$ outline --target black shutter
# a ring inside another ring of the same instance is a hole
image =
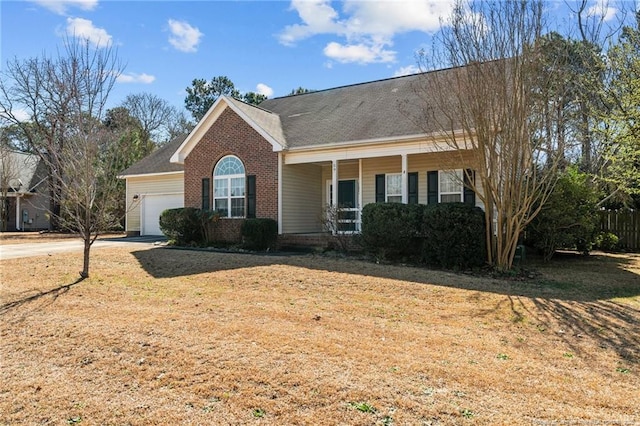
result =
[[[427,200],[427,204],[437,204],[438,202],[438,171],[428,171],[427,174],[427,189],[428,195]]]
[[[247,188],[246,193],[247,203],[247,207],[246,218],[256,218],[256,175],[248,175],[247,178]]]
[[[418,172],[408,173],[408,204],[418,204]]]
[[[376,198],[375,199],[376,203],[380,203],[385,202],[385,196],[386,190],[385,185],[386,183],[384,174],[379,174],[375,176],[375,194]]]
[[[473,170],[467,169],[464,175],[464,186],[463,193],[464,203],[472,205],[476,203],[474,190],[472,189],[475,185],[475,173]]]
[[[201,185],[202,193],[202,210],[209,210],[210,208],[210,179],[208,178],[203,178],[202,181],[202,187]]]

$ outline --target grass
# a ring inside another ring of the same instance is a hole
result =
[[[534,280],[511,281],[311,255],[263,256],[165,249],[103,248],[93,252],[91,279],[74,284],[81,259],[77,253],[1,261],[0,317],[0,424],[311,424],[315,425],[428,424],[527,424],[556,421],[640,422],[640,255],[596,255],[586,258],[564,255],[551,265],[533,265],[538,274]]]

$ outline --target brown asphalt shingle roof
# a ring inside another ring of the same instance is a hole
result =
[[[444,120],[441,112],[436,118],[426,105],[428,88],[435,83],[446,84],[447,77],[456,72],[454,68],[380,80],[272,99],[265,100],[258,106],[247,104],[235,99],[226,98],[230,102],[285,149],[304,148],[334,144],[381,140],[423,135],[435,132],[440,128],[435,123]],[[130,175],[182,171],[184,166],[170,163],[170,157],[178,150],[184,138],[174,140],[124,171],[120,175]]]
[[[424,123],[418,123],[417,117],[423,114],[424,105],[420,99],[419,90],[427,73],[399,77],[279,98],[267,99],[258,106],[279,115],[288,148],[298,148],[346,142],[352,142],[418,135],[425,133]]]
[[[158,173],[183,172],[184,168],[181,164],[170,163],[170,158],[176,151],[186,138],[186,136],[178,136],[165,145],[157,149],[146,157],[131,166],[120,173],[120,176],[139,175]]]

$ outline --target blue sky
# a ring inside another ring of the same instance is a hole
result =
[[[209,79],[222,75],[229,77],[241,92],[254,91],[274,97],[287,95],[293,88],[321,89],[391,77],[417,71],[415,53],[421,49],[429,50],[433,34],[440,28],[440,16],[447,16],[454,0],[349,0],[342,2],[321,0],[267,1],[171,1],[53,0],[10,1],[2,0],[0,4],[1,26],[0,57],[3,69],[7,59],[40,56],[45,52],[52,55],[62,44],[64,34],[89,38],[98,47],[110,42],[117,50],[118,57],[126,67],[110,97],[110,104],[115,106],[129,93],[150,92],[163,98],[180,109],[184,106],[185,89],[195,77]],[[550,1],[546,4],[555,20],[570,19],[570,12],[561,1]],[[590,0],[591,7],[598,13],[613,16],[617,8],[601,4],[603,0]]]

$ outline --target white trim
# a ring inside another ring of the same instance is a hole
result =
[[[116,176],[121,179],[125,179],[141,177],[151,177],[177,174],[181,174],[184,175],[184,171],[177,171],[173,172],[166,172],[150,173],[140,174],[122,175]]]
[[[402,204],[408,204],[408,156],[405,154],[401,154],[401,164],[402,184],[401,188]]]
[[[363,193],[362,189],[363,185],[358,185],[358,193],[357,206],[356,206],[359,210],[359,215],[361,214],[363,199]],[[363,182],[363,174],[362,163],[362,159],[359,159],[359,167],[358,178],[358,182]],[[361,220],[360,216],[357,220]]]
[[[333,159],[332,164],[332,179],[331,179],[333,190],[331,194],[331,205],[337,207],[338,207],[338,186],[339,178],[338,161]]]
[[[386,173],[385,176],[385,202],[390,202],[388,198],[390,197],[388,196],[396,197],[400,196],[401,198],[401,203],[402,201],[402,186],[401,189],[401,193],[399,194],[393,194],[389,195],[388,191],[388,177],[391,176],[400,176],[402,183],[402,173]]]
[[[266,140],[272,145],[274,152],[279,152],[283,150],[283,146],[253,120],[224,95],[218,98],[176,151],[170,158],[170,163],[184,164],[185,159],[197,144],[216,121],[227,107],[231,108],[238,116],[248,124]],[[270,112],[265,111],[265,113],[274,114]]]
[[[226,155],[218,160],[213,170],[212,179],[213,186],[212,190],[213,200],[212,210],[217,212],[216,204],[216,200],[227,200],[227,213],[226,218],[246,218],[246,184],[247,180],[246,175],[246,167],[240,158],[235,155]],[[238,161],[242,167],[243,173],[225,174],[216,175],[219,166],[227,159],[234,159]],[[232,216],[232,200],[243,199],[243,211],[241,216]],[[232,194],[232,179],[242,179],[243,183],[242,190],[243,192],[241,196]],[[217,181],[223,181],[227,183],[224,187],[227,193],[227,196],[216,196]]]
[[[448,170],[438,170],[438,202],[442,204],[442,195],[459,195],[460,197],[459,203],[464,201],[464,179],[463,175],[464,171],[461,169],[450,169]],[[448,192],[442,192],[441,187],[443,180],[442,178],[443,174],[449,174],[453,172],[456,176],[456,180],[460,186],[460,191]]]
[[[328,148],[323,150],[315,149],[295,152],[285,151],[285,164],[299,164],[338,160],[355,160],[367,158],[373,158],[404,155],[430,153],[448,151],[455,152],[443,141],[436,142],[423,140],[408,142],[370,145],[354,147]]]
[[[355,147],[360,145],[383,144],[402,142],[418,141],[423,140],[431,141],[438,140],[445,140],[451,133],[438,131],[438,132],[391,137],[375,138],[350,141],[346,141],[336,142],[299,147],[293,147],[287,150],[287,151],[292,153],[301,151],[316,150],[347,147]],[[453,132],[453,137],[458,137],[464,135],[464,130],[457,130]]]

